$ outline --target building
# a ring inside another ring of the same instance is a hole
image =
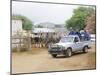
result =
[[[34,37],[36,36],[40,36],[41,35],[46,36],[46,34],[53,35],[51,34],[55,33],[55,30],[54,29],[46,28],[35,28],[32,30],[32,35],[33,33]]]
[[[12,37],[15,33],[16,35],[16,32],[24,30],[22,28],[22,20],[17,19],[13,19],[12,22]]]

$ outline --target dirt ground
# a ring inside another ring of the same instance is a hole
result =
[[[94,44],[90,50],[89,48],[89,52],[84,54],[85,53],[78,53],[73,55],[72,57],[66,58],[62,56],[60,56],[56,58],[52,58],[50,54],[48,54],[48,50],[47,49],[43,49],[33,48],[33,50],[28,52],[16,53],[12,53],[12,73],[23,73],[36,72],[40,72],[51,71],[55,71],[70,70],[85,69],[95,69],[96,65],[95,67],[96,63],[95,58],[95,46]]]

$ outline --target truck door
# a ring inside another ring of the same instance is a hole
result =
[[[75,37],[74,40],[74,50],[76,51],[81,49],[82,48],[81,45],[82,47],[82,42],[79,41],[81,40],[77,37]]]

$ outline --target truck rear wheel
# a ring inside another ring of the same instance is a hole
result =
[[[69,48],[68,48],[65,53],[66,58],[67,57],[71,57],[72,55],[72,50]]]
[[[87,53],[88,51],[88,47],[86,45],[83,49],[83,53]]]
[[[53,56],[54,58],[58,55],[56,54],[52,54],[52,58]]]

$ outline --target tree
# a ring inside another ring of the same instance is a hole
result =
[[[12,15],[12,19],[21,19],[22,21],[22,28],[25,30],[31,30],[32,28],[32,23],[29,19],[24,16],[20,15],[14,15],[16,14]]]
[[[69,30],[70,27],[75,30],[76,29],[80,30],[84,29],[86,25],[85,24],[86,17],[89,16],[93,11],[94,13],[94,8],[92,7],[80,7],[76,9],[74,9],[73,13],[74,13],[70,19],[66,21],[66,25],[65,25]]]
[[[87,16],[86,21],[86,25],[85,29],[89,31],[91,33],[95,34],[96,32],[96,19],[95,15],[96,17],[95,13],[93,13],[89,16]]]

